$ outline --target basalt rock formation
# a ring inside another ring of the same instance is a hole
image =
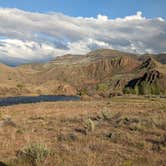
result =
[[[151,58],[147,58],[137,69],[138,73],[142,73],[140,74],[142,75],[129,81],[127,85],[125,86],[124,91],[124,92],[128,93],[141,94],[152,94],[157,95],[161,94],[165,95],[166,93],[166,67],[150,57]]]

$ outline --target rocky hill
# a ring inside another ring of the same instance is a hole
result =
[[[141,59],[138,55],[120,52],[115,50],[104,49],[91,52],[86,55],[66,55],[58,57],[54,60],[47,63],[35,64],[28,64],[20,66],[13,68],[3,65],[3,67],[0,66],[0,76],[3,80],[0,84],[0,95],[22,95],[33,94],[37,95],[42,94],[52,94],[75,95],[77,94],[82,95],[89,95],[110,96],[116,94],[129,93],[133,93],[134,89],[138,86],[142,86],[144,82],[148,82],[146,86],[150,85],[151,87],[151,82],[149,82],[149,78],[154,78],[152,82],[156,85],[160,87],[159,93],[166,93],[162,90],[165,88],[165,73],[166,69],[165,65],[155,60],[156,59],[152,56],[145,57]]]
[[[124,91],[124,92],[128,93],[141,94],[152,94],[157,95],[162,94],[166,94],[166,66],[162,64],[157,61],[152,57],[148,57],[148,58],[144,60],[140,66],[136,69],[138,73],[140,76],[129,81],[127,85],[125,86]]]

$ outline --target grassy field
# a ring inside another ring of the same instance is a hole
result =
[[[62,102],[44,103],[20,105],[5,107],[0,107],[0,161],[9,166],[86,166],[162,166],[166,165],[166,99],[124,98],[114,98],[109,100],[89,101],[67,102]]]

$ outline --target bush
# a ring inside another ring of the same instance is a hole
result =
[[[25,162],[25,163],[27,162],[31,164],[33,166],[39,166],[46,160],[50,153],[46,146],[42,144],[33,144],[27,147],[22,150],[18,151],[17,156],[18,159]]]
[[[89,130],[87,131],[92,131],[92,133],[95,129],[95,124],[89,117],[89,119],[85,121],[85,129]]]
[[[160,86],[156,83],[157,84],[152,83],[154,84],[149,84],[145,82],[142,82],[139,87],[139,94],[147,95],[145,94],[149,95],[147,94],[159,95],[161,92]]]
[[[111,115],[110,112],[106,111],[102,111],[101,114],[102,119],[105,120],[110,120],[111,119]]]
[[[17,88],[21,89],[25,86],[23,84],[17,84]]]
[[[98,84],[96,88],[97,91],[101,91],[104,92],[108,90],[109,88],[107,84],[101,83],[103,84]]]
[[[152,83],[154,84],[150,84],[144,81],[145,82],[140,83],[139,85],[135,85],[135,86],[134,88],[126,87],[123,89],[123,93],[127,94],[131,94],[144,95],[148,95],[152,94],[153,95],[160,95],[162,92],[162,90],[161,90],[159,85],[156,83],[157,84]]]
[[[84,88],[80,90],[78,94],[79,95],[81,96],[88,95],[88,89],[86,88]]]
[[[132,166],[133,165],[131,161],[129,160],[125,161],[122,165],[123,166]]]
[[[137,94],[136,90],[128,87],[127,87],[123,89],[123,93],[126,94]]]
[[[126,94],[130,94],[131,92],[129,87],[125,87],[123,90],[123,93]]]

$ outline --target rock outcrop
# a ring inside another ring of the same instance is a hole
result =
[[[125,89],[131,90],[132,93],[143,94],[166,94],[166,75],[156,70],[152,70],[150,71],[146,71],[144,75],[138,78],[132,80],[128,82],[128,83],[125,87]]]

